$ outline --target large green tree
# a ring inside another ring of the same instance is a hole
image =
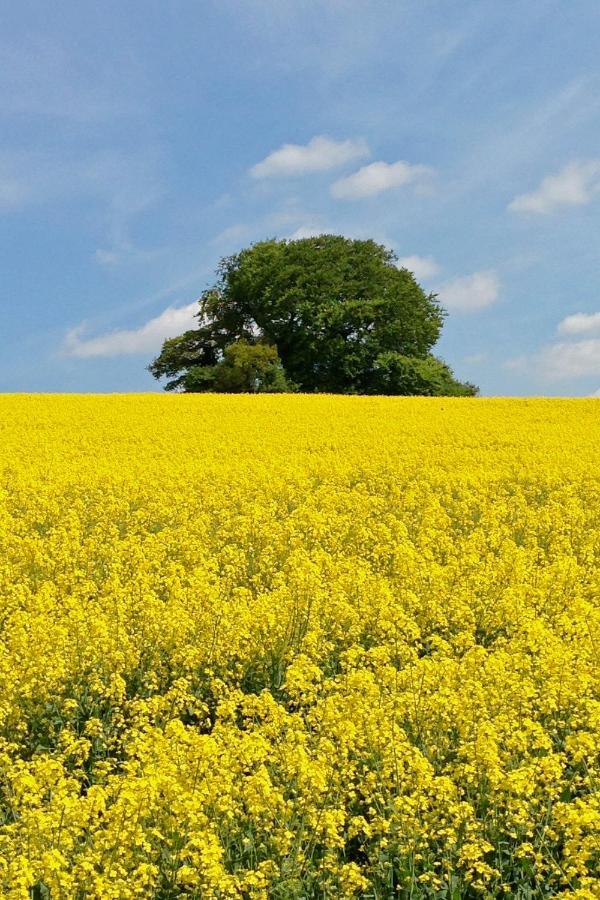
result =
[[[434,294],[426,294],[409,271],[397,267],[394,253],[371,240],[352,240],[332,234],[298,240],[266,240],[221,260],[216,283],[199,298],[198,327],[165,342],[161,352],[148,368],[156,378],[167,377],[166,390],[201,391],[281,391],[293,389],[310,392],[445,395],[471,395],[477,392],[473,385],[457,382],[448,366],[430,353],[440,335],[445,313]]]

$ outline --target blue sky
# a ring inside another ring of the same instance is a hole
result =
[[[219,258],[261,238],[329,232],[376,239],[392,247],[428,290],[437,290],[449,313],[438,351],[463,379],[477,382],[485,395],[588,395],[600,391],[600,4],[595,0],[368,0],[152,0],[4,3],[0,33],[0,229],[0,391],[140,391],[161,389],[144,369],[166,337],[190,327],[191,304],[211,281]]]

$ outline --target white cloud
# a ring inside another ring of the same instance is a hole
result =
[[[483,352],[479,352],[477,353],[469,354],[463,357],[463,362],[467,364],[476,365],[482,364],[486,362],[488,358],[487,354]]]
[[[95,252],[95,259],[100,265],[111,266],[117,265],[120,261],[120,256],[118,252],[114,250],[106,250],[98,247]]]
[[[166,252],[164,248],[145,249],[135,245],[126,237],[120,237],[119,232],[125,232],[124,228],[113,228],[115,239],[111,247],[95,249],[94,258],[98,265],[109,268],[113,268],[127,264],[141,264],[155,261]]]
[[[299,226],[293,233],[289,235],[289,240],[299,240],[318,236],[324,233],[323,230],[317,227],[307,226]]]
[[[333,169],[353,160],[368,157],[370,153],[367,143],[363,139],[353,140],[337,141],[326,136],[315,136],[306,145],[286,144],[269,154],[266,158],[252,167],[249,173],[255,178],[285,177]]]
[[[442,304],[450,310],[465,312],[476,311],[490,306],[497,301],[500,286],[498,276],[493,270],[476,272],[467,276],[457,277],[444,282],[435,289]]]
[[[549,344],[534,353],[511,360],[506,363],[507,367],[523,374],[532,374],[546,381],[562,381],[600,375],[600,338],[591,338],[577,341],[566,341]]]
[[[378,161],[362,167],[356,172],[333,183],[330,190],[333,197],[340,199],[356,198],[376,195],[391,189],[420,182],[434,171],[430,167],[418,164],[412,164],[402,160],[392,164],[382,161]]]
[[[63,346],[63,355],[82,358],[125,355],[151,352],[159,349],[163,341],[167,338],[176,336],[196,326],[198,321],[193,317],[198,311],[198,305],[196,301],[183,307],[169,307],[160,314],[136,329],[124,329],[93,337],[84,337],[86,328],[84,323],[72,329],[67,333]]]
[[[405,268],[412,272],[417,280],[421,279],[426,280],[436,275],[439,271],[439,266],[432,256],[423,257],[416,255],[410,256],[402,257],[397,260],[397,264],[398,268]]]
[[[0,212],[15,210],[26,204],[28,197],[28,191],[25,185],[12,178],[5,178],[0,172]]]
[[[218,244],[225,243],[225,244],[242,242],[247,239],[252,232],[252,227],[242,223],[238,223],[227,227],[216,236],[211,242],[213,244]]]
[[[503,368],[523,374],[527,371],[530,361],[526,354],[520,356],[511,358],[503,362]]]
[[[543,179],[540,185],[535,191],[517,196],[513,199],[508,208],[513,211],[527,213],[548,214],[561,207],[583,205],[591,202],[595,195],[600,194],[600,158],[586,161],[577,161],[569,163],[559,172]]]
[[[577,313],[568,316],[559,323],[557,330],[559,334],[575,335],[580,334],[600,333],[600,312],[596,313]]]
[[[542,376],[549,380],[563,380],[595,375],[600,375],[600,339],[593,338],[570,342],[557,342],[542,349],[535,359],[536,366]]]
[[[531,374],[544,381],[563,381],[600,376],[600,337],[587,336],[577,339],[556,341],[542,346],[539,350],[507,361],[505,366],[522,374]],[[570,336],[592,335],[600,333],[600,313],[578,313],[565,317],[559,324],[557,330],[559,334]],[[596,392],[595,396],[600,396],[600,392]]]
[[[600,398],[600,388],[590,394],[589,396],[592,398]]]

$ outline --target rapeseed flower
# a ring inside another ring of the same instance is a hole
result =
[[[131,900],[135,898],[407,898],[562,895],[580,900],[600,897],[600,431],[597,401],[378,398],[318,396],[146,396],[20,396],[1,398],[0,493],[0,894],[10,900]]]

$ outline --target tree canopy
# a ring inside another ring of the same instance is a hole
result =
[[[167,377],[166,390],[246,392],[285,391],[379,394],[474,395],[476,387],[457,381],[449,367],[430,352],[440,336],[445,314],[434,293],[425,293],[409,270],[397,267],[395,253],[371,240],[353,240],[332,234],[298,240],[265,240],[221,260],[215,284],[199,298],[198,327],[165,341],[160,353],[148,368],[156,378]]]

